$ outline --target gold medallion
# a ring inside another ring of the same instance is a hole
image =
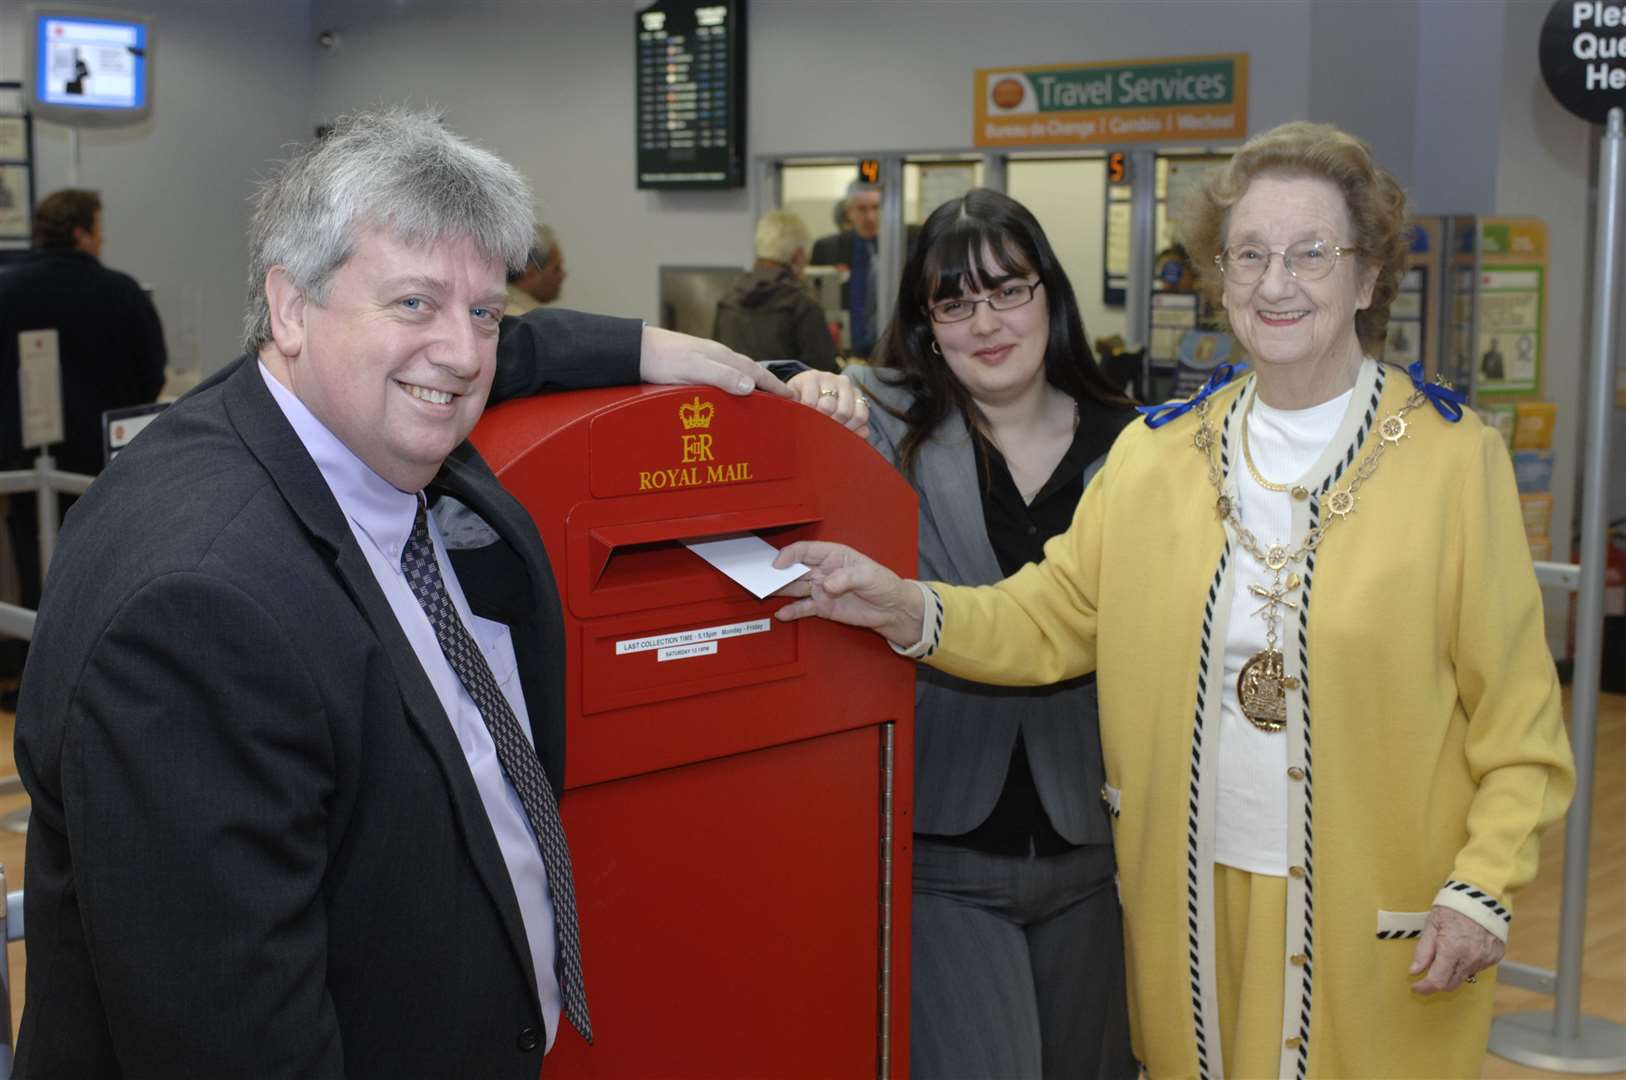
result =
[[[1200,451],[1206,452],[1212,444],[1212,431],[1205,425],[1199,427],[1194,434],[1192,443],[1194,447]]]
[[[1273,571],[1279,571],[1285,567],[1290,559],[1284,544],[1273,544],[1266,550],[1264,561],[1266,567]]]
[[[1257,728],[1266,732],[1280,732],[1286,726],[1286,704],[1282,654],[1273,648],[1254,654],[1239,672],[1237,683],[1238,699],[1245,717]]]
[[[1395,414],[1387,417],[1381,422],[1379,430],[1382,437],[1386,442],[1394,443],[1405,437],[1408,424],[1403,416]]]
[[[1333,492],[1327,499],[1326,506],[1329,513],[1341,519],[1345,517],[1353,511],[1356,500],[1354,495],[1346,489]]]

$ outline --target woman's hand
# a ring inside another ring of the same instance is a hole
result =
[[[813,370],[808,370],[793,376],[786,384],[801,402],[822,412],[866,439],[869,433],[869,404],[856,385],[845,375]]]
[[[1455,990],[1482,970],[1500,962],[1505,952],[1504,944],[1492,933],[1467,916],[1446,906],[1434,905],[1429,912],[1409,970],[1413,976],[1426,970],[1427,974],[1412,985],[1413,992],[1422,995]]]
[[[798,560],[812,571],[774,594],[802,598],[779,609],[774,615],[782,621],[790,621],[811,615],[876,631],[903,649],[915,645],[922,635],[923,601],[919,588],[854,549],[838,544],[804,540],[787,546],[780,553],[774,564],[782,568]]]

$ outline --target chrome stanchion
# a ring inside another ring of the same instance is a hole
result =
[[[1553,1010],[1504,1015],[1493,1020],[1489,1051],[1522,1064],[1557,1072],[1592,1074],[1626,1071],[1626,1028],[1602,1018],[1580,1015],[1580,996],[1587,895],[1597,709],[1601,672],[1602,607],[1606,546],[1607,469],[1614,376],[1612,348],[1616,332],[1615,303],[1619,257],[1623,158],[1626,154],[1626,113],[1613,107],[1600,148],[1598,180],[1598,220],[1591,334],[1591,362],[1584,446],[1580,573],[1570,731],[1576,760],[1577,788],[1566,822],[1559,952]]]

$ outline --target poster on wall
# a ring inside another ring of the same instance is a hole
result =
[[[1071,146],[1194,139],[1212,142],[1242,140],[1247,134],[1248,54],[1222,54],[1098,63],[979,69],[974,74],[973,145],[978,147]]]
[[[1545,226],[1534,219],[1484,218],[1479,222],[1478,241],[1480,259],[1474,315],[1473,352],[1476,397],[1538,396],[1542,389],[1546,258]]]
[[[27,246],[30,240],[31,193],[29,183],[29,170],[26,164],[0,165],[0,244],[7,246]]]
[[[19,115],[0,115],[0,162],[9,161],[25,161],[29,158],[26,121],[24,117]]]

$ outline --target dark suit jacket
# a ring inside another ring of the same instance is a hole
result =
[[[17,765],[33,801],[26,895],[28,978],[16,1075],[84,1080],[106,1077],[508,1077],[535,1080],[544,1032],[523,924],[500,852],[451,726],[322,476],[272,399],[252,358],[244,358],[168,410],[115,461],[70,514],[45,591],[17,717]],[[451,495],[483,517],[502,539],[456,567],[473,610],[510,623],[538,753],[557,791],[564,781],[563,646],[556,588],[535,526],[467,443],[451,454],[428,493]],[[636,381],[639,323],[540,310],[505,331],[501,391]],[[538,346],[563,340],[580,349],[549,374]]]
[[[809,255],[809,265],[820,266],[851,266],[853,261],[853,248],[856,234],[851,230],[819,238],[815,241]],[[906,227],[906,241],[905,262],[912,251],[921,231],[921,226],[912,224]],[[852,310],[848,283],[842,283],[841,303],[844,309]],[[890,312],[881,312],[876,316],[879,324],[876,328],[877,338],[890,317]]]
[[[1073,844],[1111,843],[1110,823],[1100,799],[1104,778],[1093,676],[1037,688],[998,687],[957,678],[921,665],[917,678],[915,742],[915,832],[959,836],[984,823],[1002,793],[1018,732],[1023,735],[1035,786],[1056,832]],[[919,577],[963,586],[989,584],[1005,579],[985,527],[977,463],[969,429],[958,416],[949,417],[922,443],[910,481],[919,496]],[[851,364],[845,371],[875,403],[907,413],[909,394],[878,377],[885,370]],[[871,408],[870,441],[893,465],[907,425],[883,407]],[[1100,464],[1099,460],[1086,471],[1086,483]]]
[[[77,250],[36,251],[0,275],[0,467],[18,467],[33,455],[22,451],[19,423],[18,332],[50,328],[58,330],[65,440],[52,449],[59,468],[92,475],[101,471],[103,459],[102,413],[106,410],[153,402],[164,384],[167,356],[158,314],[134,278],[103,266],[95,257]]]

